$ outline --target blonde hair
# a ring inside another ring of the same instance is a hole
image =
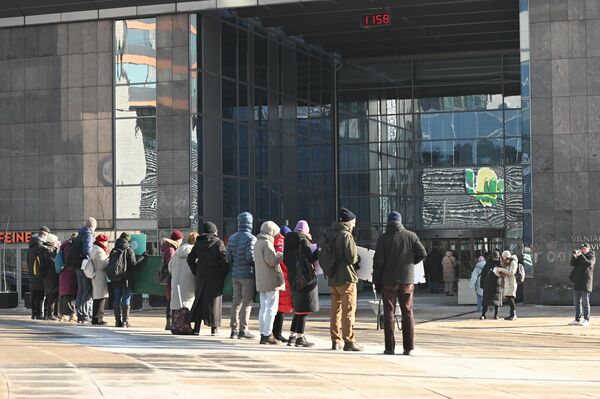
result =
[[[195,232],[191,232],[188,237],[187,239],[187,243],[191,245],[194,245],[196,241],[198,236],[199,236],[199,233]]]

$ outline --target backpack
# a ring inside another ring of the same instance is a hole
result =
[[[518,262],[517,272],[516,270],[515,276],[517,283],[517,284],[521,284],[524,282],[525,278],[525,270],[523,264],[519,263]]]
[[[108,264],[106,270],[107,276],[111,281],[118,282],[125,280],[125,274],[127,270],[127,250],[120,248],[113,248],[109,255]]]
[[[335,253],[335,239],[333,235],[326,235],[322,243],[318,248],[318,258],[319,264],[323,271],[325,278],[329,278],[333,276],[337,270],[336,264]]]
[[[316,275],[313,268],[311,263],[303,256],[300,253],[295,263],[295,268],[296,273],[293,281],[291,282],[293,289],[298,290],[302,290],[310,286],[315,284],[317,281]]]
[[[40,255],[36,256],[34,260],[33,265],[32,275],[35,277],[42,277],[41,262]]]
[[[57,274],[59,274],[63,271],[64,267],[64,256],[63,252],[59,249],[55,257],[55,270]]]
[[[65,266],[72,268],[80,268],[83,260],[83,247],[81,238],[77,237],[71,241],[67,248],[67,257],[65,260]]]

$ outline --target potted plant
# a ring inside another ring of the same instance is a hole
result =
[[[12,284],[9,286],[8,282],[10,277],[6,262],[6,242],[4,242],[3,247],[2,259],[0,259],[0,308],[16,308],[18,305],[18,293],[15,291],[10,291],[9,288]],[[17,270],[15,269],[14,273],[13,278],[15,282],[15,289],[17,280],[16,276]],[[10,216],[7,223],[6,231],[8,231],[8,227],[10,222]]]

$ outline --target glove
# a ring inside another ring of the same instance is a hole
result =
[[[361,259],[359,255],[357,255],[357,259],[358,259],[356,263],[353,266],[355,270],[360,270],[360,261]]]

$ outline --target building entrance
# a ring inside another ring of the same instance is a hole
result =
[[[0,287],[6,290],[18,293],[19,303],[22,304],[25,293],[29,291],[29,273],[27,265],[27,246],[21,245],[11,245],[0,249],[0,265],[4,266],[0,268]]]

